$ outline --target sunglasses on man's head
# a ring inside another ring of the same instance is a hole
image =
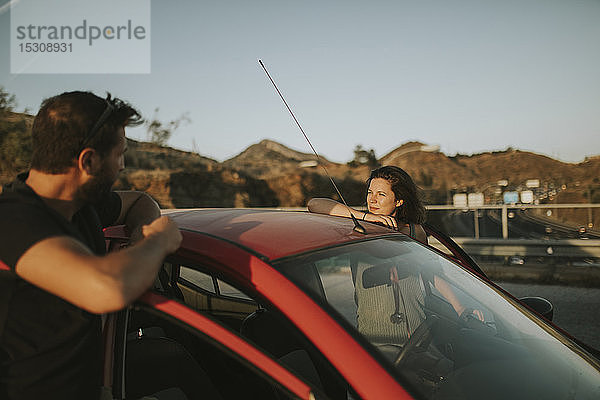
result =
[[[92,128],[88,133],[82,142],[79,151],[81,152],[91,140],[95,137],[102,127],[106,122],[114,109],[114,107],[108,99],[104,101],[106,101],[106,107],[101,115]]]

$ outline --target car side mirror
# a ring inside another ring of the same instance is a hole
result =
[[[553,307],[552,303],[548,300],[544,298],[540,297],[523,297],[518,300],[551,322],[553,318]]]

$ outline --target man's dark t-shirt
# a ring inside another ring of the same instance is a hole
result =
[[[101,228],[115,222],[120,212],[121,204],[119,196],[112,192],[100,206],[86,206],[77,213],[70,222],[45,204],[24,181],[27,176],[21,176],[14,182],[5,186],[0,197],[0,262],[9,267],[11,271],[0,271],[0,399],[91,399],[99,397],[101,383],[102,357],[101,326],[100,316],[89,313],[23,280],[15,274],[15,266],[20,257],[33,245],[44,239],[57,236],[70,236],[85,244],[96,254],[105,254],[105,248]]]

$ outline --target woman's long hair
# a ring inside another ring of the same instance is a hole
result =
[[[396,200],[403,199],[403,204],[396,208],[395,216],[399,225],[408,223],[421,224],[425,222],[425,208],[422,202],[420,189],[416,185],[408,173],[396,166],[383,166],[372,171],[367,181],[367,188],[373,178],[382,178],[388,181],[395,196]]]

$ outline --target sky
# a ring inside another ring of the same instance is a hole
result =
[[[175,130],[168,145],[223,161],[265,138],[306,153],[311,150],[257,61],[261,58],[319,153],[332,161],[346,162],[353,158],[353,148],[359,144],[381,156],[410,140],[438,146],[447,155],[503,150],[509,147],[540,153],[568,162],[581,162],[587,156],[600,155],[600,0],[482,0],[262,1],[151,1],[150,46],[150,73],[41,74],[11,73],[11,8],[31,0],[10,3],[0,0],[0,85],[17,97],[18,109],[36,113],[43,98],[69,90],[90,90],[103,96],[107,91],[134,104],[145,117],[152,118],[157,107],[159,120],[167,122],[186,114],[191,121]],[[124,51],[117,57],[107,57],[107,62],[125,66],[135,61]],[[146,140],[144,128],[129,129],[128,137]]]

